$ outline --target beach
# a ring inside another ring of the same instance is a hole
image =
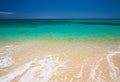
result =
[[[24,22],[20,23],[20,21],[16,22],[13,19],[13,22],[9,23],[6,28],[6,22],[2,23],[1,26],[2,27],[0,33],[0,82],[119,82],[120,80],[120,36],[120,27],[119,25],[115,26],[113,26],[117,24],[108,25],[111,21],[104,20],[105,23],[107,21],[106,25],[98,25],[91,23],[92,25],[87,24],[83,25],[84,20],[81,25],[81,20],[71,20],[68,21],[64,20],[55,20],[51,21],[51,20],[47,21],[45,20],[41,21],[32,20],[32,24],[31,25],[31,20],[29,20],[30,22],[23,20]],[[93,23],[97,20],[92,20]],[[77,21],[77,25],[76,25],[76,21]],[[80,25],[78,25],[79,21]],[[113,20],[112,23],[114,23]],[[75,24],[72,23],[75,22]]]

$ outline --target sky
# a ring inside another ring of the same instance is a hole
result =
[[[62,19],[69,18],[120,18],[120,0],[0,0],[0,19],[35,19],[58,18]]]

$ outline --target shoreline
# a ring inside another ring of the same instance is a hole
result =
[[[82,76],[84,78],[74,78],[74,81],[80,80],[84,80],[86,81],[88,79],[92,80],[92,76],[91,75],[89,76],[90,72],[91,74],[93,69],[97,75],[93,75],[94,78],[97,78],[99,75],[99,71],[97,70],[101,70],[104,74],[104,69],[108,69],[112,71],[112,69],[108,67],[113,63],[120,70],[119,58],[120,58],[119,53],[115,53],[116,56],[113,56],[108,53],[114,52],[118,52],[119,51],[120,44],[118,43],[110,44],[112,43],[107,42],[107,44],[103,42],[104,43],[94,42],[90,42],[64,41],[54,41],[46,40],[48,41],[42,40],[32,40],[34,41],[18,42],[14,43],[10,45],[5,45],[7,46],[6,48],[4,44],[3,48],[2,46],[3,51],[0,51],[6,54],[9,53],[9,55],[15,63],[14,63],[10,66],[6,68],[1,69],[0,76],[1,74],[3,78],[4,77],[9,74],[10,74],[20,67],[24,66],[27,63],[31,61],[35,61],[37,62],[30,64],[34,67],[29,66],[28,68],[32,71],[33,68],[38,66],[39,68],[39,64],[38,61],[43,60],[44,60],[45,57],[45,61],[51,61],[57,62],[57,57],[59,58],[58,60],[60,60],[64,62],[66,62],[66,66],[68,66],[64,69],[68,69],[60,72],[64,72],[67,77],[66,81],[69,82],[71,78],[80,72],[80,68],[82,70],[84,70]],[[15,75],[16,79],[14,78],[13,77],[12,82],[16,82],[18,79],[25,77],[26,74],[29,73],[28,69],[26,69],[26,73],[25,71],[20,74],[22,76]],[[105,81],[113,80],[109,74],[110,71],[107,71],[105,76],[103,73],[104,77],[110,79]],[[51,75],[51,79],[55,79],[55,77],[59,80],[63,78],[65,78],[64,77]],[[54,59],[52,61],[51,59],[51,58],[46,59],[49,55]],[[23,79],[23,81],[27,81],[27,79]],[[84,68],[85,65],[88,68]],[[88,63],[88,64],[84,62],[87,61]],[[70,72],[70,71],[72,71],[71,75]],[[52,63],[49,65],[53,64],[55,63]],[[116,78],[120,79],[118,77],[118,76]],[[94,67],[90,66],[93,65]],[[43,81],[45,81],[41,79],[43,78],[40,79]],[[42,64],[41,62],[40,66]],[[41,73],[40,70],[39,73]],[[113,60],[115,61],[110,61]],[[98,65],[99,67],[96,66]],[[2,71],[5,70],[7,71]],[[29,79],[29,74],[28,77]],[[35,63],[35,67],[34,65]],[[87,77],[86,75],[87,73]],[[79,67],[76,67],[77,66]],[[37,76],[36,77],[37,79]],[[49,79],[50,81],[50,78]]]
[[[57,42],[64,43],[62,42],[69,43],[89,43],[94,44],[92,43],[101,44],[118,44],[119,46],[120,42],[120,39],[118,38],[113,38],[115,39],[109,38],[104,38],[106,37],[102,38],[103,37],[99,38],[100,37],[96,38],[92,39],[94,38],[67,38],[61,39],[63,38],[59,39],[56,38],[56,39],[51,38],[53,39],[49,38],[32,38],[30,39],[26,38],[28,39],[22,38],[20,39],[19,37],[18,39],[16,38],[17,39],[13,38],[4,40],[1,39],[0,41],[0,45],[7,44],[5,45],[9,44],[7,45],[12,44],[17,44],[21,43],[19,44],[23,43],[36,42]]]

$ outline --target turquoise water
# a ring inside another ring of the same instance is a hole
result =
[[[26,40],[39,39],[60,40],[84,40],[88,41],[90,40],[109,41],[120,41],[120,20],[49,20],[24,20],[20,19],[22,20],[0,20],[0,41],[20,40]]]

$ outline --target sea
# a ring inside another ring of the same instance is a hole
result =
[[[67,40],[72,41],[70,40],[89,41],[108,41],[106,40],[115,42],[120,41],[120,20],[77,20],[70,19],[62,20],[64,19],[59,20],[51,19],[40,19],[42,20],[36,19],[4,19],[2,20],[1,18],[0,23],[0,41],[25,40],[39,39],[46,40]]]

